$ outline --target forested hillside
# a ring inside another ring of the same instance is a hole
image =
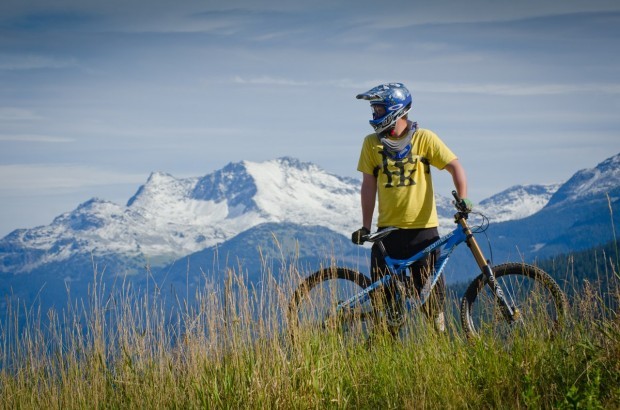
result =
[[[596,247],[588,250],[559,255],[539,262],[538,266],[552,275],[571,298],[576,290],[581,292],[586,285],[600,291],[603,296],[613,293],[620,282],[620,273],[618,266],[620,259],[620,250],[617,243],[613,241],[605,245]]]

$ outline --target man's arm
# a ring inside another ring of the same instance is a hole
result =
[[[445,168],[452,176],[453,181],[457,192],[460,198],[467,198],[467,180],[464,168],[463,168],[458,159],[454,159],[454,160],[447,164]]]
[[[371,230],[372,221],[375,205],[377,190],[377,178],[373,175],[363,173],[363,177],[361,189],[361,201],[363,225],[366,229]]]

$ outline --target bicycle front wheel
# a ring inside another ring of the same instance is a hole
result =
[[[521,263],[506,263],[493,268],[496,280],[504,293],[506,300],[512,309],[518,311],[517,320],[510,323],[506,320],[494,295],[490,289],[484,275],[479,275],[469,286],[461,302],[461,323],[468,338],[489,336],[498,339],[506,340],[514,337],[517,333],[535,337],[548,337],[557,331],[562,323],[567,313],[567,299],[558,284],[544,271],[534,266]]]
[[[319,270],[308,277],[301,283],[295,291],[289,305],[288,319],[290,333],[293,338],[306,337],[316,332],[333,331],[342,332],[351,336],[360,336],[365,337],[370,333],[374,319],[374,314],[371,302],[369,299],[363,303],[358,304],[351,308],[341,310],[337,312],[337,305],[371,285],[371,280],[366,276],[356,271],[345,268],[332,267]]]

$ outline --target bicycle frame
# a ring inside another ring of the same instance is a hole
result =
[[[445,235],[427,247],[411,257],[403,260],[391,258],[384,251],[388,273],[365,289],[345,301],[341,302],[336,308],[337,313],[342,309],[353,308],[355,305],[367,302],[370,297],[371,293],[377,289],[386,285],[392,280],[394,276],[408,272],[408,268],[414,263],[430,253],[437,248],[441,248],[440,256],[435,263],[434,268],[434,274],[430,280],[427,280],[420,294],[420,299],[412,304],[411,308],[417,308],[425,303],[433,288],[441,276],[451,253],[456,247],[467,239],[467,237],[461,228],[459,226],[451,232]],[[380,246],[384,245],[379,242]]]
[[[389,257],[381,241],[377,241],[385,257],[388,273],[362,291],[337,305],[336,313],[353,308],[368,301],[374,291],[388,284],[397,275],[407,273],[410,266],[439,247],[441,249],[439,258],[435,261],[432,277],[427,280],[420,293],[418,300],[408,301],[409,308],[416,309],[423,305],[428,299],[432,290],[443,273],[452,252],[461,243],[466,242],[485,278],[496,300],[505,319],[510,323],[519,319],[520,315],[518,309],[511,307],[507,301],[501,288],[497,282],[491,267],[484,257],[467,223],[467,213],[457,212],[455,216],[456,228],[410,258],[401,260]]]

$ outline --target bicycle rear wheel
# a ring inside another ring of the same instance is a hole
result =
[[[504,293],[507,301],[513,309],[518,309],[519,319],[510,323],[505,319],[495,298],[482,274],[477,277],[469,286],[461,302],[461,323],[468,338],[488,336],[498,339],[506,340],[514,337],[517,333],[537,337],[549,337],[558,330],[567,313],[567,302],[564,294],[556,282],[545,272],[538,268],[531,265],[520,263],[508,263],[494,267],[493,271],[497,281]]]
[[[308,277],[301,283],[295,291],[289,305],[288,320],[290,334],[293,339],[311,335],[316,332],[333,331],[342,332],[351,336],[366,337],[372,330],[374,319],[374,312],[370,300],[348,309],[336,312],[336,306],[371,285],[371,280],[366,276],[356,271],[345,268],[332,267],[319,270]]]

